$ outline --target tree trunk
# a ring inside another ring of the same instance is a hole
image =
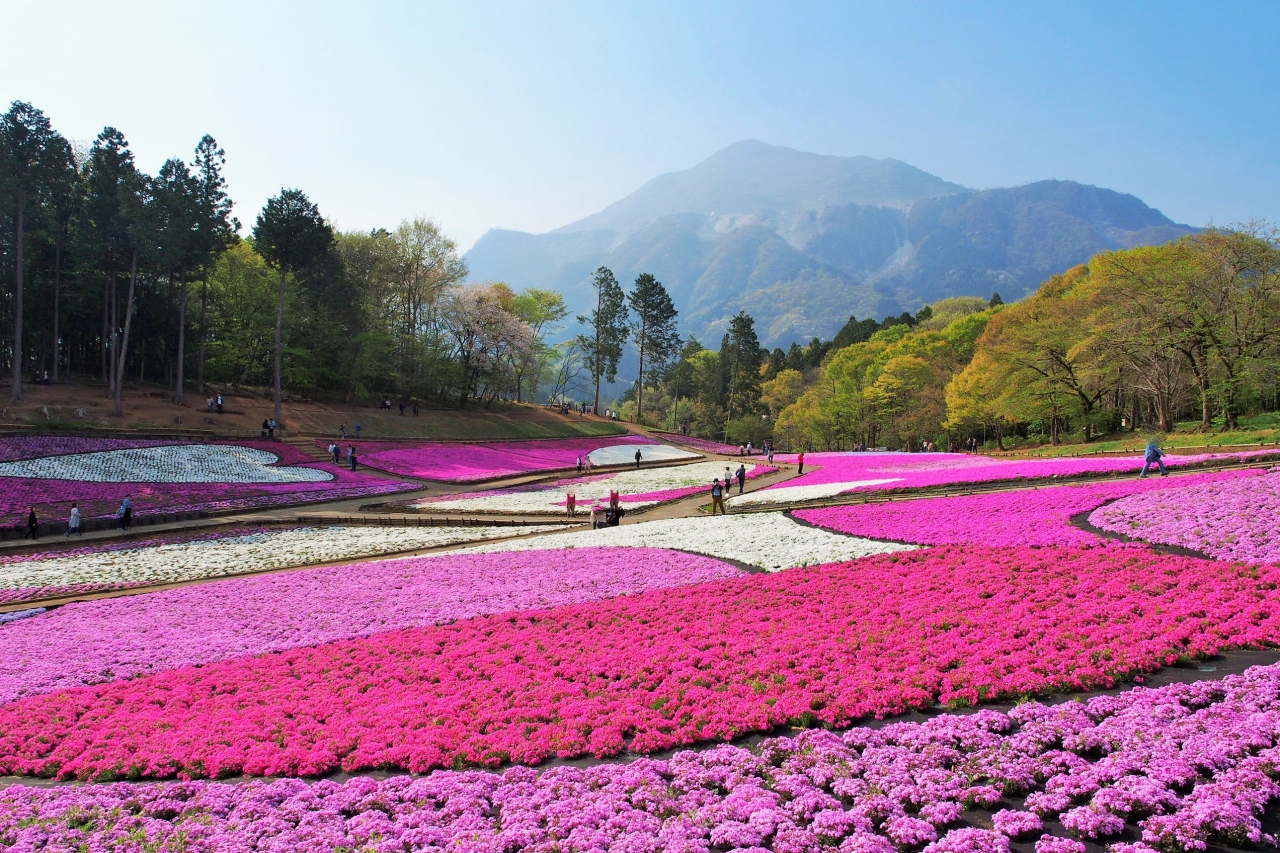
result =
[[[100,379],[105,385],[108,381],[107,359],[109,349],[108,340],[108,333],[109,329],[108,322],[109,293],[110,283],[113,272],[109,268],[104,279],[100,358]]]
[[[59,365],[61,352],[60,335],[60,294],[61,244],[60,241],[55,247],[55,279],[53,315],[53,361],[52,380],[56,383],[59,378]]]
[[[176,361],[175,401],[179,406],[185,402],[184,376],[185,344],[185,327],[188,291],[187,281],[182,277],[181,284],[181,292],[179,302],[179,324],[177,344]]]
[[[24,226],[25,202],[24,191],[19,189],[17,196],[15,258],[14,327],[14,344],[12,374],[11,402],[17,403],[23,401],[22,377],[23,323]]]
[[[131,261],[130,280],[126,303],[126,315],[124,321],[124,326],[120,341],[119,353],[115,370],[115,382],[113,415],[117,417],[123,417],[122,389],[132,315],[132,310],[137,277],[138,256],[135,248]]]
[[[275,330],[274,381],[274,417],[278,428],[283,427],[282,410],[282,329],[287,277],[287,269],[281,266],[278,302],[278,307]]]
[[[640,337],[638,342],[639,348],[639,367],[637,389],[637,407],[636,424],[643,424],[643,385],[644,369],[645,329],[642,323]]]
[[[208,273],[206,268],[203,276],[201,297],[199,327],[200,325],[199,339],[197,377],[198,391],[203,394],[205,390],[206,333],[206,315],[208,295]]]

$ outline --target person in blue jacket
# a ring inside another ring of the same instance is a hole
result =
[[[1168,473],[1162,460],[1163,454],[1155,438],[1152,438],[1147,444],[1144,456],[1144,464],[1141,470],[1140,478],[1147,478],[1149,470],[1153,464],[1158,466],[1161,476],[1167,476]]]

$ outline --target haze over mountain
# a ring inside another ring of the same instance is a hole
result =
[[[604,264],[627,286],[641,272],[652,272],[666,285],[680,313],[681,330],[714,347],[732,315],[743,308],[755,317],[762,343],[773,346],[833,335],[851,314],[880,318],[949,296],[1001,294],[1007,301],[1023,297],[1047,278],[1104,250],[1164,242],[1191,231],[1130,195],[1068,181],[1043,181],[1019,187],[973,191],[896,160],[818,155],[749,140],[732,145],[690,169],[660,176],[600,212],[543,235],[496,229],[485,234],[467,255],[473,280],[503,280],[516,287],[540,286],[561,291],[575,316],[590,308],[589,274]]]

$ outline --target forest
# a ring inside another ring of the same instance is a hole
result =
[[[346,400],[394,397],[452,406],[533,397],[556,353],[545,341],[567,314],[559,294],[533,289],[517,292],[500,283],[466,286],[467,266],[435,221],[422,218],[367,232],[337,231],[301,190],[285,189],[267,202],[243,238],[224,175],[227,155],[211,135],[198,140],[189,162],[169,158],[153,176],[139,169],[124,133],[108,126],[88,145],[76,146],[57,132],[39,108],[17,101],[0,118],[0,234],[0,269],[9,283],[0,302],[0,322],[8,332],[0,346],[0,360],[11,378],[11,400],[22,400],[24,383],[61,381],[71,376],[100,385],[119,407],[124,384],[164,384],[180,404],[188,393],[226,387],[274,389],[280,421],[280,395]]]
[[[762,349],[750,314],[728,317],[718,345],[680,336],[678,312],[662,282],[644,272],[626,289],[605,266],[592,275],[595,305],[574,319],[558,292],[468,281],[468,267],[439,225],[426,217],[360,233],[337,230],[302,190],[281,188],[246,228],[235,218],[225,176],[226,154],[211,135],[197,141],[189,162],[169,158],[153,176],[139,169],[124,133],[109,126],[85,146],[70,142],[32,105],[16,101],[0,118],[0,234],[0,270],[9,284],[0,301],[0,364],[11,376],[11,400],[22,400],[24,383],[75,379],[99,385],[119,411],[125,384],[163,385],[177,402],[216,387],[271,390],[280,422],[283,396],[345,401],[412,400],[435,406],[491,405],[496,401],[575,403],[672,430],[735,443],[773,438],[780,448],[827,450],[989,444],[1077,441],[1127,430],[1169,430],[1188,419],[1205,431],[1233,429],[1243,415],[1280,409],[1280,235],[1266,223],[1205,229],[1162,245],[1104,253],[1045,282],[1030,296],[1008,305],[999,298],[953,297],[883,320],[852,317],[832,340]],[[618,376],[627,348],[636,355],[634,376]]]

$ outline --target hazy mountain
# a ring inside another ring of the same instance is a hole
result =
[[[771,346],[833,334],[850,315],[882,317],[948,296],[1001,294],[1007,300],[1020,298],[1048,277],[1105,250],[1166,241],[1189,231],[1132,196],[1072,182],[1046,181],[1015,188],[971,191],[896,160],[815,155],[748,140],[729,147],[689,170],[660,176],[599,213],[543,235],[495,229],[482,237],[467,255],[474,280],[503,280],[516,287],[545,286],[564,292],[574,315],[589,307],[589,274],[600,265],[609,266],[626,286],[641,272],[652,272],[667,286],[681,315],[681,328],[709,345],[716,344],[729,318],[741,308],[755,316],[762,341]]]

